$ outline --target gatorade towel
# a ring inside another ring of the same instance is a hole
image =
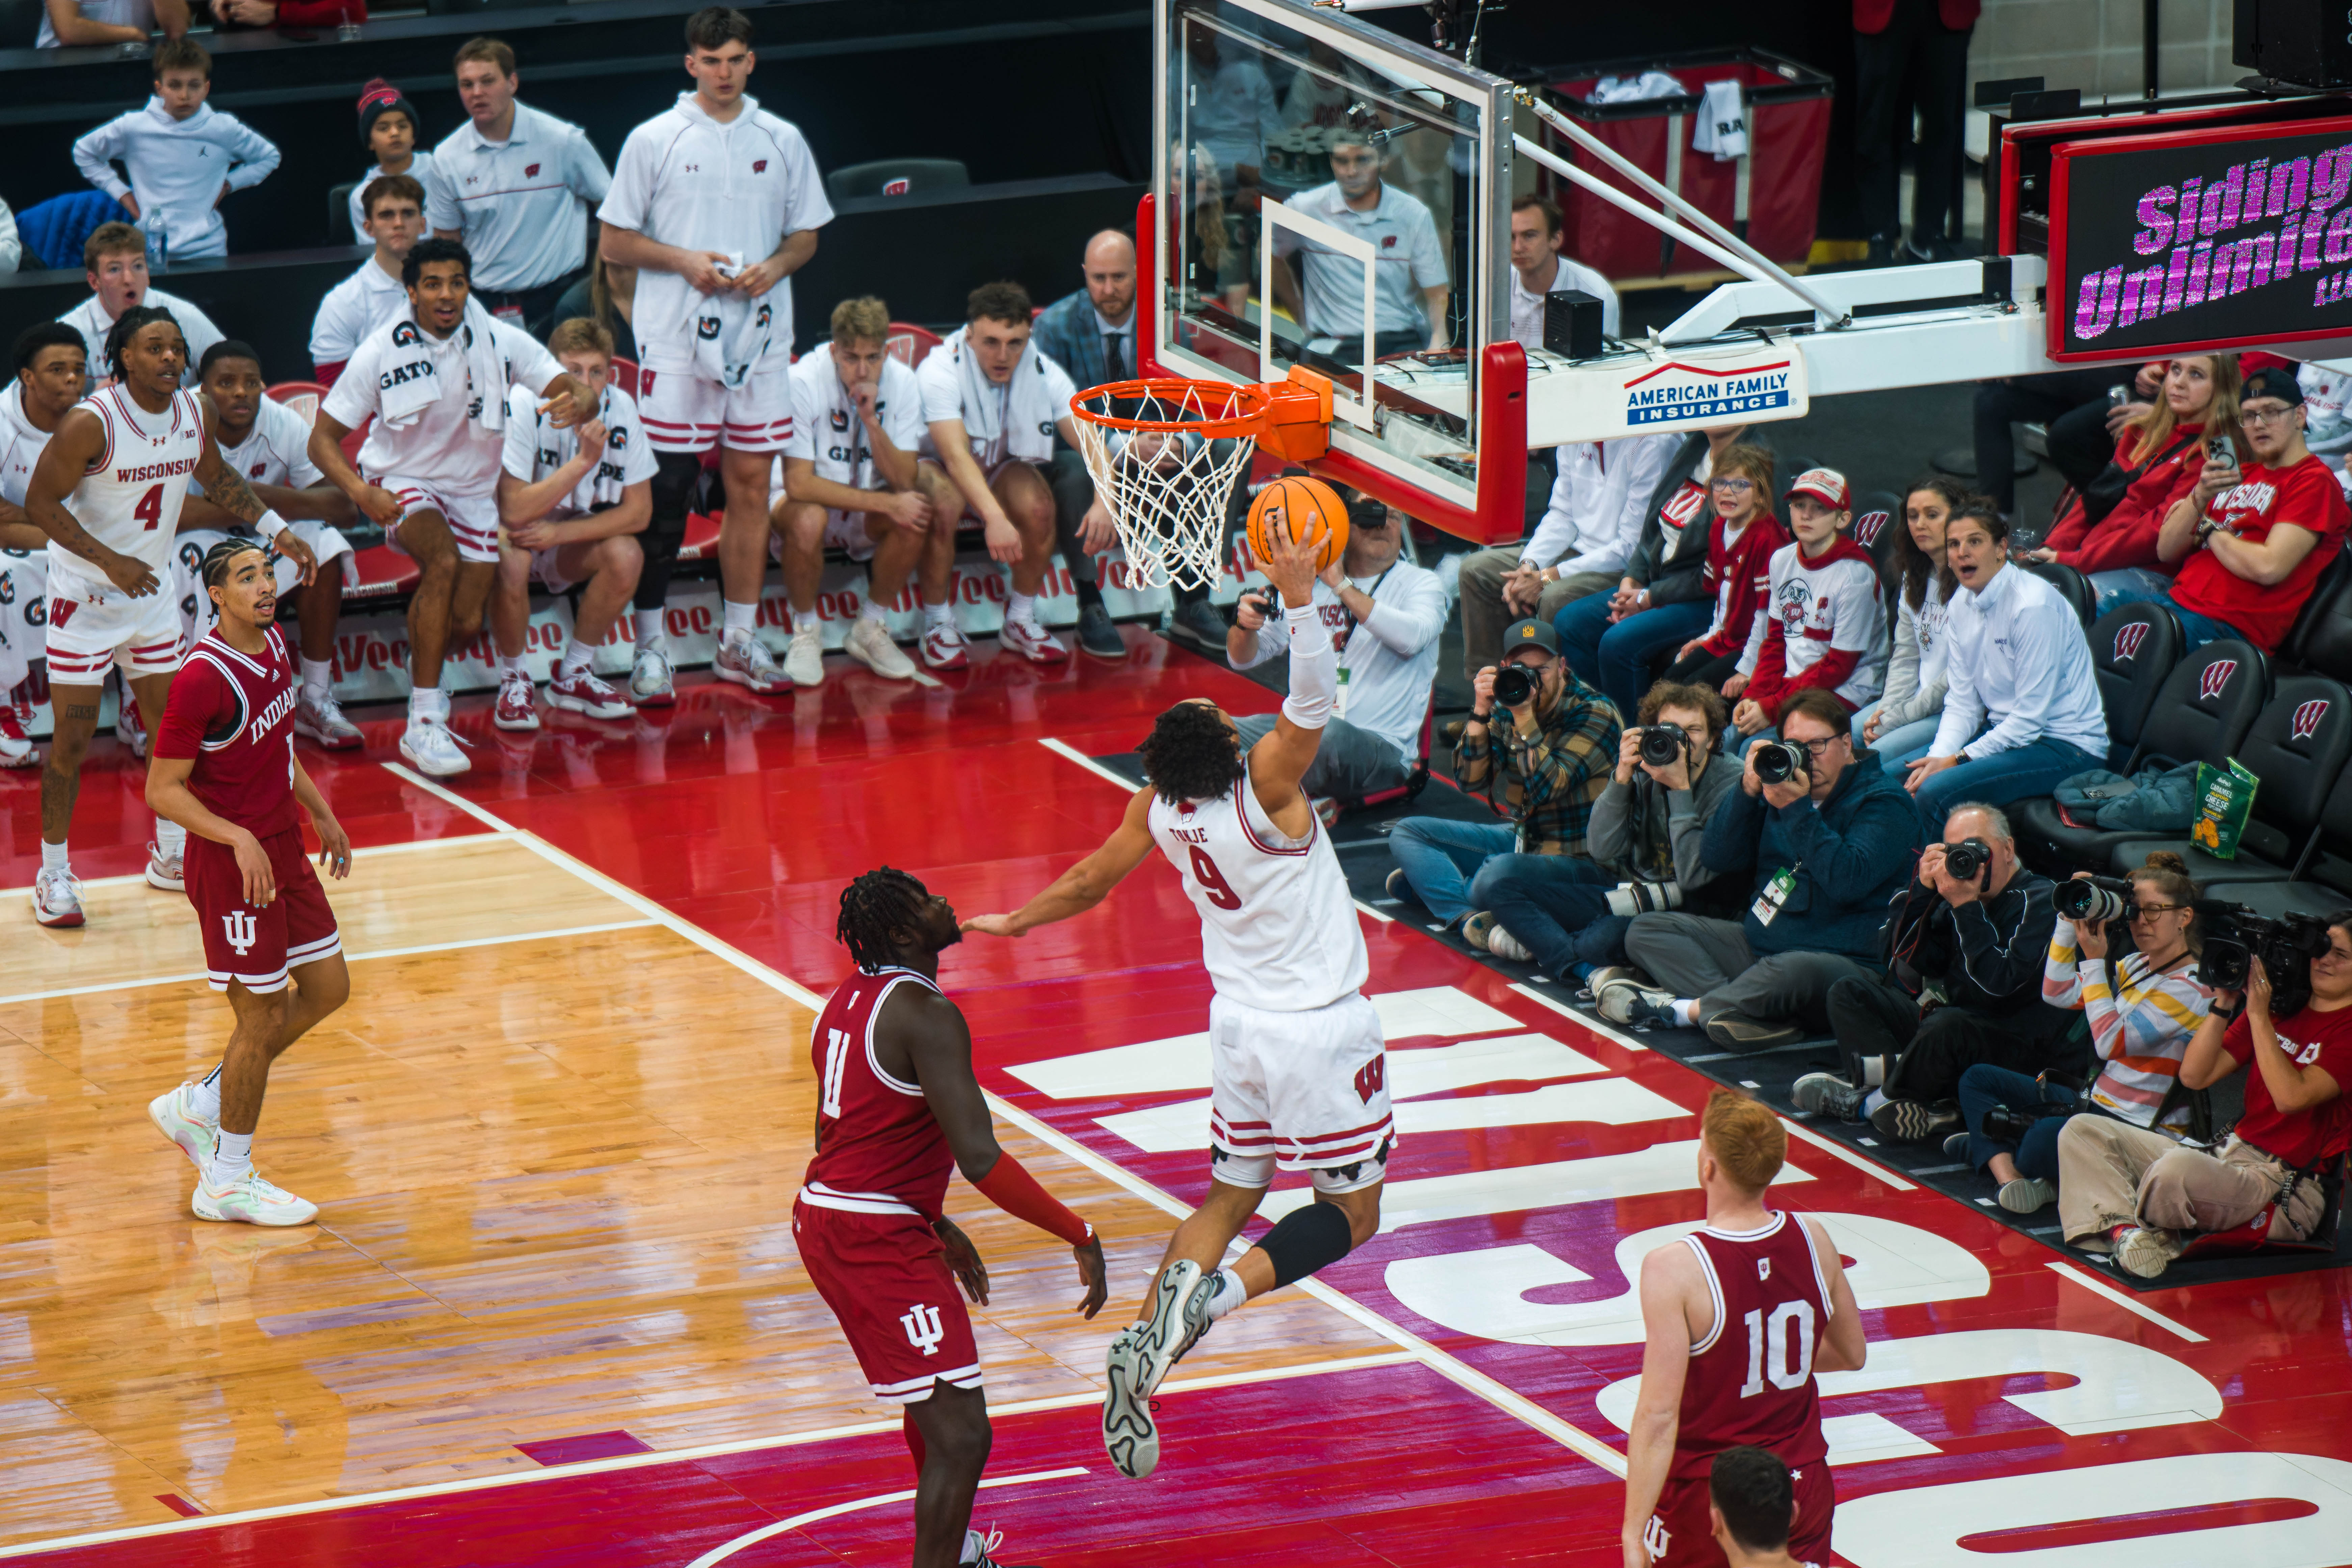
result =
[[[2191,829],[2191,842],[2219,858],[2234,859],[2260,780],[2233,758],[2229,760],[2226,770],[2201,763],[2198,765],[2196,785],[2200,814]]]

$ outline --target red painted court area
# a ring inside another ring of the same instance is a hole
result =
[[[1323,1278],[1329,1300],[1395,1342],[1384,1362],[1165,1394],[1166,1458],[1150,1482],[1121,1481],[1104,1461],[1089,1405],[1003,1409],[978,1522],[1005,1531],[1007,1563],[1326,1564],[1615,1563],[1623,1434],[1641,1353],[1630,1272],[1643,1253],[1700,1219],[1692,1148],[1707,1081],[1370,910],[1364,919],[1402,1137],[1385,1196],[1386,1230]],[[1823,1381],[1838,1490],[1838,1560],[1861,1568],[2352,1564],[2351,1290],[2330,1271],[2132,1296],[1952,1200],[1800,1136],[1774,1201],[1829,1216],[1867,1318],[1869,1367]],[[1132,630],[1130,662],[1045,673],[986,658],[957,687],[888,687],[834,660],[826,687],[781,702],[695,684],[674,712],[625,724],[562,723],[512,746],[461,703],[457,728],[479,747],[457,794],[500,822],[532,831],[795,982],[823,993],[847,967],[830,933],[842,883],[879,862],[911,869],[967,912],[1011,907],[1099,841],[1118,819],[1125,790],[1074,758],[1128,751],[1170,700],[1205,693],[1246,711],[1273,706],[1265,690]],[[680,1455],[615,1453],[438,1491],[166,1527],[129,1539],[35,1552],[53,1564],[568,1564],[767,1568],[904,1562],[910,1470],[894,1425]],[[949,953],[940,979],[971,1020],[983,1081],[1016,1121],[1084,1153],[1136,1193],[1189,1202],[1205,1192],[1206,1005],[1196,922],[1171,873],[1154,859],[1097,912],[1010,943],[972,941]],[[481,819],[364,760],[306,755],[362,844],[483,830]],[[75,858],[85,877],[136,868],[134,780],[102,742],[84,794]],[[29,778],[1,779],[8,879],[30,880],[36,836]],[[89,851],[83,823],[121,825],[118,848]],[[393,756],[390,721],[370,725],[371,758]],[[1286,1184],[1265,1213],[1304,1197]]]

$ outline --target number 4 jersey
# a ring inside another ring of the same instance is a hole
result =
[[[1184,889],[1202,918],[1203,961],[1218,994],[1251,1007],[1274,1012],[1310,1012],[1359,991],[1369,976],[1369,958],[1346,879],[1318,820],[1310,814],[1308,835],[1294,841],[1281,834],[1255,795],[1245,767],[1230,794],[1217,800],[1169,802],[1155,795],[1147,816],[1151,837],[1180,873]]]
[[[147,413],[120,384],[100,388],[75,407],[98,416],[106,436],[105,448],[65,501],[66,509],[99,542],[152,567],[167,595],[173,586],[172,552],[184,499],[205,441],[202,405],[195,391],[178,391],[163,413]],[[65,549],[49,551],[51,592],[68,599],[122,599],[97,565]]]
[[[1705,1226],[1680,1240],[1696,1254],[1715,1306],[1715,1325],[1705,1340],[1693,1345],[1683,1391],[1671,1479],[1706,1480],[1717,1452],[1749,1444],[1769,1449],[1793,1468],[1821,1461],[1826,1454],[1813,1368],[1816,1347],[1832,1314],[1828,1289],[1804,1226],[1791,1215],[1780,1212],[1757,1231],[1732,1234]]]

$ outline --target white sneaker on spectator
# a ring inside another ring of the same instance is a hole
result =
[[[150,1117],[162,1133],[191,1160],[202,1176],[213,1149],[217,1127],[217,1116],[208,1120],[196,1114],[191,1103],[196,1085],[184,1082],[181,1086],[152,1100],[148,1108]]]
[[[248,1169],[243,1175],[216,1186],[208,1174],[199,1180],[192,1198],[192,1209],[197,1217],[210,1221],[240,1222],[267,1226],[291,1226],[310,1223],[319,1213],[315,1205],[285,1192],[256,1173]]]
[[[410,718],[399,742],[400,754],[427,776],[446,777],[467,772],[470,763],[454,735],[440,722]]]
[[[43,869],[37,875],[31,890],[32,908],[38,924],[54,928],[70,928],[83,926],[85,918],[79,897],[79,881],[68,869]]]
[[[179,854],[166,855],[156,842],[152,839],[148,847],[150,858],[144,871],[145,879],[150,886],[167,891],[184,891],[184,856]]]
[[[31,768],[39,766],[42,761],[28,734],[25,714],[13,702],[0,702],[0,769]]]
[[[724,637],[713,664],[713,673],[719,679],[735,682],[758,694],[772,694],[784,690],[792,684],[754,635]]]
[[[1000,644],[1034,663],[1046,664],[1066,661],[1069,657],[1066,649],[1040,626],[1033,621],[1007,618],[1000,633]]]
[[[917,673],[914,664],[898,649],[883,623],[859,616],[848,635],[845,652],[866,665],[878,677],[897,680],[909,679]]]
[[[960,629],[951,625],[934,624],[927,626],[920,646],[923,661],[933,669],[961,669],[969,667],[968,642]]]
[[[630,698],[638,707],[664,707],[675,705],[675,694],[669,661],[663,651],[639,647],[634,653],[629,689]]]
[[[634,710],[614,689],[583,668],[566,678],[559,671],[546,688],[546,699],[554,708],[604,721],[627,717]]]
[[[520,671],[502,672],[493,713],[493,722],[498,729],[511,731],[537,731],[541,725],[537,712],[534,684],[528,674]]]
[[[1498,923],[1491,927],[1487,934],[1486,950],[1491,955],[1509,962],[1523,963],[1531,962],[1532,952],[1517,939]]]
[[[2116,1266],[2139,1278],[2153,1279],[2161,1276],[2182,1249],[2182,1244],[2172,1232],[2154,1227],[2136,1226],[2126,1231],[2115,1241],[2112,1254]]]
[[[822,684],[824,678],[823,660],[824,651],[821,628],[813,626],[803,631],[796,630],[790,640],[782,666],[783,674],[797,687],[813,688]]]
[[[294,724],[296,733],[331,750],[357,748],[364,744],[362,731],[345,717],[332,693],[315,700],[306,687],[298,699]]]
[[[147,757],[149,739],[136,699],[125,686],[119,689],[120,703],[116,729],[117,740],[129,748],[134,757],[143,761]]]

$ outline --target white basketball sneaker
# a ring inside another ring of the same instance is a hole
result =
[[[1121,1473],[1137,1479],[1153,1473],[1159,1459],[1159,1436],[1149,1402],[1178,1360],[1199,1342],[1212,1325],[1206,1310],[1217,1288],[1216,1279],[1188,1259],[1177,1259],[1163,1271],[1153,1288],[1150,1317],[1114,1338],[1107,1358],[1108,1384],[1103,1416],[1105,1450]]]
[[[559,670],[546,687],[546,698],[551,706],[598,720],[614,720],[628,716],[634,710],[613,688],[584,668],[566,677]]]
[[[1000,646],[1011,649],[1032,662],[1045,664],[1066,661],[1068,657],[1067,650],[1040,626],[1033,621],[1007,618],[999,634]]]
[[[314,699],[307,687],[298,699],[294,724],[296,733],[331,751],[362,747],[364,738],[361,731],[345,717],[333,695]]]
[[[399,742],[400,754],[427,776],[448,777],[467,772],[471,765],[454,735],[440,722],[410,718]]]
[[[31,889],[31,903],[37,923],[46,927],[70,928],[84,925],[85,918],[80,900],[79,879],[68,869],[40,870]]]
[[[772,694],[784,690],[792,684],[755,636],[725,637],[713,661],[713,672],[719,679],[735,682],[758,694]]]
[[[920,645],[920,651],[925,664],[934,669],[961,669],[969,667],[968,642],[959,628],[950,623],[927,625]]]
[[[911,679],[917,668],[896,645],[884,624],[860,616],[848,635],[846,649],[850,656],[865,664],[878,677],[897,680]]]
[[[509,731],[537,731],[541,725],[536,708],[536,687],[527,672],[514,670],[502,671],[493,711],[493,723],[499,729]]]
[[[13,703],[0,700],[0,769],[31,768],[39,766],[42,760],[28,734],[24,718]]]
[[[630,699],[640,707],[667,707],[675,704],[675,691],[669,662],[665,653],[655,648],[638,647],[634,651],[629,689]]]
[[[192,1209],[197,1217],[210,1221],[238,1222],[268,1226],[293,1226],[310,1223],[318,1215],[317,1205],[286,1192],[261,1177],[257,1172],[250,1170],[225,1184],[215,1185],[209,1174],[199,1180],[191,1199]]]
[[[142,761],[147,757],[149,739],[136,699],[125,686],[118,689],[120,701],[116,729],[117,739],[128,748],[135,758]]]
[[[217,1131],[217,1118],[205,1119],[193,1110],[195,1084],[185,1083],[152,1100],[147,1108],[151,1119],[166,1138],[184,1152],[202,1176],[205,1172]]]
[[[824,652],[821,628],[813,626],[805,630],[795,631],[790,640],[782,667],[783,674],[797,687],[813,688],[821,685],[824,678],[823,660]]]
[[[150,858],[144,874],[148,885],[163,890],[184,891],[184,854],[166,854],[157,842],[151,840],[149,847]]]

